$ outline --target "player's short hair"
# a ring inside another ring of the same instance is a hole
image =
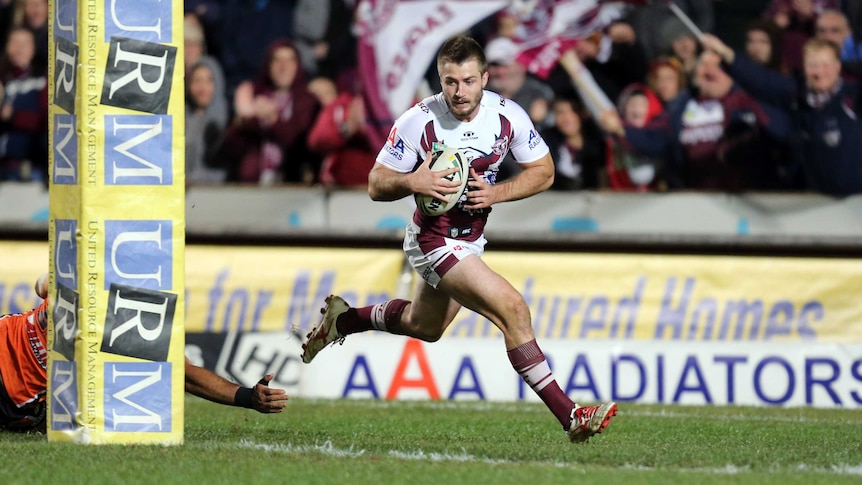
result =
[[[831,42],[824,39],[812,38],[803,45],[803,53],[810,51],[815,51],[826,50],[832,52],[840,63],[841,57],[841,47]]]
[[[480,73],[483,74],[487,71],[487,60],[483,49],[477,41],[467,36],[460,35],[449,38],[441,47],[437,56],[437,66],[439,73],[443,64],[450,62],[460,65],[470,60],[475,59],[480,69]]]

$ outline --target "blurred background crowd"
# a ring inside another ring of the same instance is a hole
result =
[[[590,114],[569,70],[558,65],[546,78],[536,77],[517,61],[519,16],[506,8],[475,25],[469,33],[486,47],[490,78],[488,89],[517,101],[529,114],[552,150],[557,172],[554,190],[670,191],[674,190],[815,192],[840,197],[862,192],[862,127],[857,120],[861,101],[855,85],[862,59],[862,0],[675,0],[678,6],[712,42],[699,39],[663,2],[641,2],[629,10],[624,17],[578,42],[574,49],[577,58],[616,108],[615,113]],[[366,104],[357,68],[356,0],[189,0],[185,2],[186,172],[187,184],[285,184],[362,187],[379,148],[366,133]],[[0,38],[3,44],[0,66],[0,181],[47,181],[47,114],[48,0],[0,0]],[[417,99],[440,90],[433,63],[416,93]],[[506,161],[501,179],[517,170],[516,164]]]

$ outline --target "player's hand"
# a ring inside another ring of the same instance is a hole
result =
[[[430,152],[426,152],[426,157],[422,164],[410,175],[411,179],[410,187],[413,193],[432,196],[444,202],[448,201],[446,194],[450,194],[457,193],[460,188],[460,183],[455,180],[450,181],[444,178],[459,171],[457,167],[453,167],[443,171],[435,172],[430,169],[430,165],[432,157]]]
[[[466,192],[467,198],[464,204],[464,208],[472,210],[481,209],[490,207],[497,201],[495,195],[496,193],[493,186],[487,182],[484,178],[478,175],[474,168],[470,167],[470,178],[468,182],[468,189]]]
[[[266,375],[254,386],[252,394],[252,408],[261,413],[281,413],[286,405],[289,398],[283,389],[276,389],[268,387],[269,382],[274,378],[274,374],[271,373]]]

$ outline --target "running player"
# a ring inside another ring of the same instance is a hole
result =
[[[392,201],[417,193],[441,198],[456,192],[458,184],[441,178],[459,169],[434,174],[429,168],[430,152],[435,142],[462,149],[470,162],[470,180],[458,206],[441,216],[424,216],[417,210],[407,227],[403,247],[410,264],[423,279],[411,301],[394,299],[370,307],[352,308],[338,296],[327,297],[321,323],[308,334],[302,357],[307,364],[327,345],[354,333],[372,330],[411,336],[431,343],[439,339],[463,305],[492,321],[502,332],[511,365],[547,405],[572,442],[584,442],[604,429],[618,410],[613,401],[595,406],[579,406],[560,389],[534,336],[529,308],[521,294],[506,280],[488,267],[481,259],[486,241],[483,231],[493,204],[526,198],[547,189],[553,183],[554,165],[547,147],[524,110],[514,102],[484,89],[488,81],[487,62],[481,46],[470,37],[458,36],[446,41],[437,55],[437,67],[443,91],[411,107],[396,122],[369,175],[369,194],[374,201]],[[511,179],[495,183],[501,162],[510,149],[523,170]]]
[[[45,397],[47,386],[47,347],[46,338],[48,318],[48,275],[44,274],[38,279],[35,286],[36,293],[44,300],[38,307],[25,313],[0,316],[0,428],[16,431],[45,430]],[[192,365],[187,358],[185,364],[185,390],[192,394],[217,403],[251,408],[263,413],[281,413],[288,398],[284,390],[271,388],[267,385],[274,375],[268,374],[252,388],[242,387],[223,378],[206,369]]]

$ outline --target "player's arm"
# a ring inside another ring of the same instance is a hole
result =
[[[442,178],[458,171],[458,168],[451,168],[444,171],[434,172],[430,171],[430,155],[426,153],[425,159],[414,172],[401,173],[379,162],[375,163],[369,174],[368,192],[372,200],[379,201],[390,201],[397,200],[412,194],[423,194],[435,197],[443,201],[447,200],[445,194],[456,193],[460,187],[459,181],[450,181]]]
[[[262,413],[280,413],[286,404],[288,397],[283,389],[272,389],[266,385],[273,378],[273,374],[268,374],[252,388],[245,388],[231,382],[204,368],[195,366],[186,357],[185,364],[185,391],[194,395],[217,403],[254,409]]]
[[[510,179],[494,185],[489,184],[471,168],[470,172],[471,178],[468,184],[470,188],[467,192],[467,200],[464,206],[468,209],[480,209],[489,207],[496,203],[518,200],[532,196],[545,190],[552,185],[554,178],[554,165],[550,152],[533,162],[521,164],[522,171]]]

